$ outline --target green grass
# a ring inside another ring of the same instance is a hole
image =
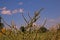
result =
[[[39,33],[36,32],[32,32],[30,33],[28,32],[24,33],[20,31],[16,31],[18,32],[16,34],[13,30],[10,35],[8,30],[7,32],[6,30],[6,35],[2,35],[0,36],[0,40],[60,40],[60,32],[59,30],[57,34],[57,32],[53,32],[49,31],[44,33],[37,32]],[[8,36],[8,34],[9,34],[9,35]]]

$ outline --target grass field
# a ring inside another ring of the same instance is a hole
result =
[[[11,30],[11,34],[9,30],[8,30],[4,33],[6,33],[6,35],[2,34],[0,34],[0,40],[60,40],[60,31],[55,31],[57,32],[53,31],[48,31],[44,33],[41,33],[36,31],[30,32],[26,32],[24,33],[18,30],[16,32],[12,31]]]

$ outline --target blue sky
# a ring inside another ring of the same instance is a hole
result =
[[[45,9],[41,12],[40,16],[41,14],[41,18],[37,21],[37,24],[42,23],[46,17],[48,20],[48,21],[52,21],[59,22],[60,18],[60,0],[0,0],[0,15],[2,15],[2,16],[8,24],[11,24],[11,21],[14,20],[14,22],[18,25],[16,26],[21,26],[21,24],[25,24],[25,22],[22,17],[21,14],[24,10],[24,15],[28,20],[27,12],[29,11],[31,16],[33,16],[34,11],[41,9],[39,8],[43,8]]]

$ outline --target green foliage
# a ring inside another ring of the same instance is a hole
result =
[[[21,26],[20,29],[22,32],[25,32],[25,27],[23,26]]]
[[[42,32],[43,33],[48,31],[47,28],[43,27],[40,27],[39,32]]]
[[[0,23],[0,28],[1,30],[4,26],[4,24],[2,23]]]

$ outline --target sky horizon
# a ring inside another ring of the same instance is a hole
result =
[[[2,16],[7,23],[10,24],[11,24],[11,21],[14,20],[15,24],[20,27],[21,25],[25,25],[25,22],[22,16],[21,17],[21,13],[24,13],[24,15],[27,19],[28,21],[29,19],[27,15],[28,11],[30,15],[32,17],[34,14],[34,12],[42,8],[43,8],[45,9],[41,12],[40,17],[41,15],[40,19],[35,23],[38,24],[42,24],[45,18],[47,18],[47,25],[49,22],[49,26],[51,23],[55,24],[56,23],[60,23],[59,19],[60,21],[60,0],[0,0],[0,15],[2,15]]]

